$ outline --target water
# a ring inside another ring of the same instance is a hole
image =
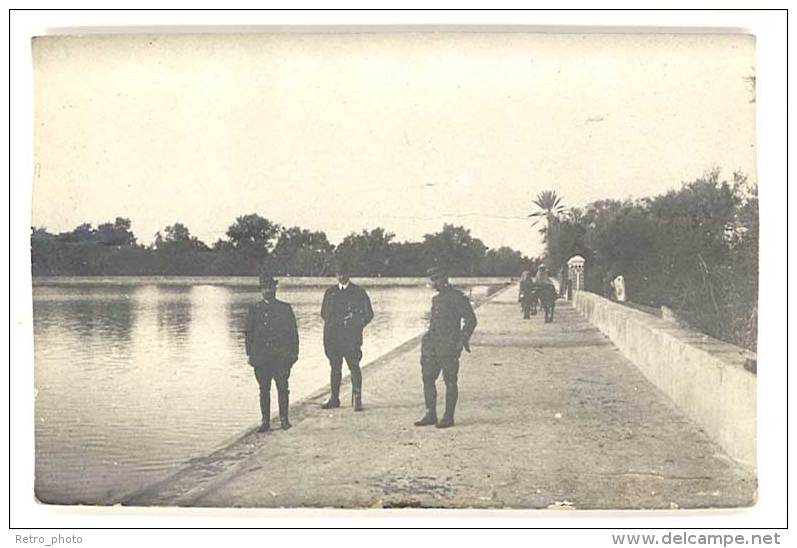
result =
[[[36,407],[36,493],[42,501],[62,503],[106,503],[171,473],[185,460],[206,454],[259,422],[257,383],[245,357],[243,335],[247,306],[259,297],[256,288],[212,285],[109,285],[77,284],[33,287]],[[368,287],[376,315],[365,331],[364,364],[422,332],[432,293],[426,287]],[[300,357],[291,374],[291,400],[296,401],[327,385],[329,368],[323,352],[319,311],[324,287],[285,287],[277,295],[294,306],[300,333]],[[471,288],[474,297],[487,293],[487,285]]]

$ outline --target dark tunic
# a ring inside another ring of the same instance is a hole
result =
[[[459,357],[464,341],[469,340],[477,324],[477,320],[469,299],[460,291],[448,285],[440,291],[433,297],[428,329],[422,340],[421,356]]]
[[[269,302],[262,300],[250,306],[247,321],[245,338],[246,352],[250,363],[253,367],[290,368],[298,359],[299,343],[298,331],[295,317],[291,305],[279,300],[275,299]]]
[[[363,329],[373,318],[374,314],[370,299],[364,289],[350,282],[345,289],[341,289],[336,285],[327,289],[323,298],[321,313],[324,323],[323,343],[326,355],[331,358],[344,356],[355,355],[359,352],[363,341]]]
[[[547,283],[541,283],[539,282],[535,284],[536,289],[536,293],[542,305],[548,307],[553,305],[556,301],[557,293],[555,287],[548,278]]]
[[[529,277],[521,279],[519,286],[519,301],[524,304],[532,304],[537,297],[537,288],[533,278]]]

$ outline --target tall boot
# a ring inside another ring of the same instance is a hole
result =
[[[270,428],[270,385],[268,388],[260,387],[260,396],[261,424],[257,431],[260,433],[268,432]]]
[[[352,404],[354,411],[363,411],[362,398],[362,373],[359,365],[352,368],[351,372],[352,392]]]
[[[339,368],[333,368],[330,374],[330,381],[331,391],[330,398],[322,405],[322,409],[331,409],[340,407],[340,401],[339,397],[342,373]]]
[[[443,418],[437,425],[438,428],[446,428],[454,426],[454,416],[458,395],[458,386],[454,383],[447,383],[446,388],[446,395],[445,410]]]
[[[278,403],[281,428],[284,430],[291,428],[288,416],[289,412],[289,391],[286,385],[286,387],[278,392]]]
[[[424,380],[424,396],[426,411],[424,417],[414,423],[415,426],[428,426],[437,424],[436,401],[437,395],[436,386],[434,381],[428,382]]]

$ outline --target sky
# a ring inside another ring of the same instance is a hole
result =
[[[556,190],[570,207],[600,199],[650,196],[675,188],[717,166],[727,178],[738,169],[755,181],[755,103],[750,77],[755,75],[755,40],[745,35],[462,33],[376,33],[54,36],[34,39],[35,147],[32,224],[58,233],[84,222],[99,223],[127,216],[140,242],[148,243],[164,227],[179,221],[211,245],[240,214],[257,213],[283,225],[325,231],[334,244],[353,231],[383,226],[401,240],[417,240],[449,223],[463,225],[492,248],[507,245],[533,256],[543,253],[540,235],[527,219],[540,190]]]

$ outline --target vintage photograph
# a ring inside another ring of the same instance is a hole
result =
[[[303,30],[277,32],[47,35],[33,38],[34,160],[30,238],[35,376],[35,497],[41,504],[238,508],[664,510],[750,507],[757,502],[756,405],[759,227],[756,163],[756,39],[745,33],[571,33],[471,30]]]

